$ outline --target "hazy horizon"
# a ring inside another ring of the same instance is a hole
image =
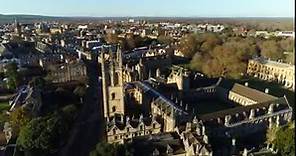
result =
[[[74,18],[76,17],[81,18],[142,18],[140,17],[149,18],[264,18],[268,19],[275,18],[283,18],[292,19],[295,17],[277,16],[272,17],[268,16],[231,16],[136,16],[138,15],[130,16],[94,16],[80,15],[76,15],[70,16],[72,15],[67,16],[59,15],[53,15],[35,14],[30,14],[20,13],[14,14],[0,13],[0,15],[9,16],[36,16],[53,17],[57,17]]]
[[[61,0],[57,2],[51,1],[45,1],[31,0],[22,1],[16,0],[11,0],[7,1],[3,1],[0,6],[1,14],[7,15],[8,14],[14,14],[36,15],[60,17],[179,17],[200,18],[204,17],[209,18],[240,18],[244,17],[285,18],[294,18],[294,0],[248,0],[203,0],[189,0],[185,1],[171,0],[164,0],[160,1],[154,0],[145,0],[141,1],[131,0],[122,1],[112,0],[105,1],[91,0],[78,0],[74,1],[68,0]]]

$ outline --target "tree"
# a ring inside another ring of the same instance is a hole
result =
[[[128,49],[131,50],[135,48],[136,48],[136,39],[135,41],[133,34],[132,37],[130,37],[126,38],[126,41]]]
[[[282,59],[284,58],[283,51],[283,50],[278,43],[274,40],[266,40],[268,41],[263,41],[261,45],[260,44],[261,54],[262,56],[275,60]]]
[[[114,144],[110,144],[103,142],[101,142],[97,144],[95,150],[94,150],[90,152],[90,156],[123,156],[121,155],[127,156],[131,155],[129,151],[126,149],[129,148],[125,145]]]
[[[7,64],[5,68],[6,70],[5,75],[7,78],[7,85],[9,89],[16,89],[16,87],[18,87],[21,81],[20,75],[17,70],[18,70],[17,64],[15,63],[10,63],[8,64]]]
[[[35,77],[28,83],[31,85],[37,88],[42,89],[44,88],[46,82],[45,81],[42,77]]]
[[[279,41],[279,44],[281,48],[282,49],[286,52],[292,52],[294,49],[294,40],[289,38],[285,39],[283,39]]]
[[[295,64],[295,51],[291,52],[287,54],[286,53],[285,62],[288,63]]]
[[[274,145],[276,141],[276,137],[277,131],[280,129],[274,125],[272,127],[268,129],[266,135],[266,140],[267,138],[266,142],[268,145],[272,145],[272,148],[274,148]]]
[[[202,43],[200,38],[199,38],[197,34],[190,34],[186,36],[181,38],[179,48],[178,48],[186,57],[191,58],[193,57],[195,53],[199,51],[201,44]]]
[[[170,36],[160,35],[160,37],[159,35],[157,39],[158,41],[158,42],[162,44],[169,45],[174,42],[174,39]]]
[[[211,77],[216,77],[221,76],[233,78],[239,78],[242,76],[241,73],[245,73],[248,60],[256,53],[256,45],[252,42],[241,39],[232,40],[221,45],[216,45],[213,50],[205,50],[201,53],[196,53],[190,63],[193,70],[198,70],[202,72]]]
[[[9,116],[3,111],[1,111],[0,114],[0,127],[3,127],[5,123],[5,122],[9,121]]]
[[[295,139],[294,141],[295,135],[295,129],[294,122],[292,122],[282,127],[278,127],[274,126],[267,131],[266,135],[267,141],[265,141],[269,144],[272,144],[272,147],[278,150],[278,154],[284,156],[290,156],[295,155]]]
[[[289,125],[282,127],[277,131],[276,135],[275,146],[279,151],[280,155],[285,156],[291,156],[295,155],[295,128],[294,126],[290,126],[290,124],[294,124],[295,123],[290,123]]]
[[[13,132],[14,136],[20,135],[19,134],[19,133],[22,127],[26,126],[30,121],[32,117],[29,111],[22,107],[20,107],[16,108],[13,112],[12,111],[9,117],[9,119]]]
[[[118,34],[108,33],[105,38],[106,42],[109,44],[115,44],[119,42]]]
[[[54,113],[44,117],[37,117],[32,120],[25,126],[21,130],[19,136],[17,140],[17,145],[19,145],[25,153],[29,153],[33,155],[45,155],[55,153],[57,152],[58,148],[65,144],[68,134],[76,113],[75,108],[74,111],[71,107],[64,110],[54,112]],[[69,112],[65,110],[70,110]]]
[[[202,39],[203,41],[201,45],[200,50],[203,52],[208,52],[214,49],[217,45],[221,45],[223,43],[221,39],[220,39],[218,35],[211,33],[206,33],[202,35]]]

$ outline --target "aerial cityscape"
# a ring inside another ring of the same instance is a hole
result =
[[[74,1],[68,0],[54,1],[30,0],[24,1],[12,0],[6,1],[2,0],[0,7],[0,156],[291,156],[295,155],[295,122],[294,118],[295,98],[295,44],[294,15],[295,11],[294,0],[191,0],[185,1],[171,0],[115,1],[80,0]]]

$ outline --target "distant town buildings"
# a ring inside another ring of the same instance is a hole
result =
[[[67,62],[62,64],[52,65],[51,65],[47,67],[46,68],[48,72],[47,78],[53,83],[64,83],[74,81],[85,82],[87,79],[86,67],[84,63],[81,61],[70,61],[72,62]]]
[[[278,97],[269,94],[269,87],[262,91],[250,87],[248,83],[242,84],[230,82],[223,78],[210,78],[200,73],[186,68],[182,61],[186,60],[185,51],[179,51],[177,47],[180,42],[181,38],[191,33],[203,33],[208,32],[220,34],[230,30],[227,25],[220,24],[198,23],[193,24],[173,22],[150,22],[133,19],[128,19],[123,21],[113,21],[109,20],[98,24],[89,24],[79,23],[63,24],[56,22],[41,22],[29,24],[15,22],[0,29],[1,40],[0,47],[0,71],[4,71],[4,66],[12,62],[16,62],[21,71],[31,72],[30,75],[43,75],[47,83],[54,85],[67,85],[72,82],[80,82],[84,84],[93,83],[89,81],[90,76],[95,77],[97,90],[93,92],[101,98],[92,97],[102,110],[100,121],[104,130],[104,137],[100,138],[108,143],[131,144],[136,152],[143,154],[185,156],[242,155],[242,147],[247,149],[246,145],[239,144],[240,139],[266,130],[274,125],[281,126],[292,120],[292,108],[286,96]],[[288,89],[295,90],[295,65],[258,58],[248,60],[247,74],[268,81],[276,81]],[[11,112],[15,107],[31,103],[37,103],[34,109],[38,110],[40,105],[41,91],[29,85],[24,85],[17,89],[17,94],[10,100]],[[243,27],[237,27],[231,31],[237,35],[269,38],[273,37],[294,38],[294,31],[281,31],[271,32],[258,30],[252,32]],[[115,44],[105,41],[108,35],[116,38],[114,42],[121,39],[131,39],[135,37],[141,37],[152,42],[149,44],[124,50],[119,43]],[[161,36],[172,38],[173,42],[169,44],[157,43],[156,40]],[[90,69],[89,64],[95,64]],[[6,130],[7,136],[11,135]]]

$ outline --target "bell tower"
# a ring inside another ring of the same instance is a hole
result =
[[[14,27],[16,28],[14,30],[16,34],[20,36],[21,34],[21,26],[15,17]]]
[[[103,49],[101,52],[101,56],[100,54],[101,59],[102,77],[103,100],[104,108],[104,117],[109,117],[113,116],[117,114],[124,115],[125,111],[124,104],[124,94],[123,83],[122,74],[123,70],[122,65],[122,53],[120,48],[118,44],[116,52],[113,52],[111,47],[110,46],[109,51],[107,54]]]

